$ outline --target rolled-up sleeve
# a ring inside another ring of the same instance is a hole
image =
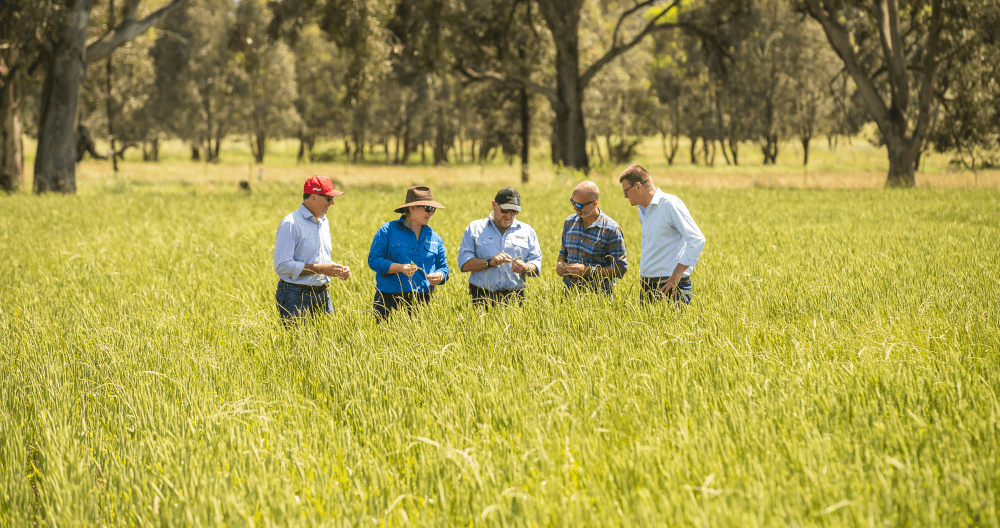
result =
[[[289,217],[284,219],[279,226],[277,231],[274,252],[274,269],[277,275],[294,280],[299,278],[305,266],[305,262],[298,262],[294,260],[294,252],[296,245],[297,232],[294,227],[294,222],[290,214]]]
[[[473,234],[473,224],[469,224],[464,233],[460,246],[457,258],[457,262],[460,270],[464,267],[467,262],[476,257],[475,250],[475,237]]]
[[[381,226],[374,236],[370,249],[368,257],[368,264],[371,269],[377,273],[383,275],[388,274],[389,269],[393,262],[388,259],[388,252],[389,234],[388,230],[390,223]]]
[[[694,221],[688,210],[684,204],[680,202],[672,211],[674,225],[684,241],[684,249],[679,259],[680,264],[691,267],[696,265],[706,243],[706,239]]]

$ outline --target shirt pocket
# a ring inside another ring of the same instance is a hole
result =
[[[413,251],[409,244],[404,241],[400,241],[394,240],[389,243],[388,252],[388,257],[391,262],[403,264],[409,264],[414,258]]]
[[[476,239],[475,248],[475,254],[476,258],[486,258],[491,257],[497,252],[495,248],[496,242],[495,238],[491,236],[481,236]]]
[[[436,241],[430,241],[425,244],[423,258],[424,256],[424,262],[428,264],[432,264],[436,262],[437,255],[440,250],[440,243]]]
[[[513,237],[507,241],[510,250],[507,252],[513,257],[520,257],[522,260],[526,258],[530,249],[529,241],[524,237]]]

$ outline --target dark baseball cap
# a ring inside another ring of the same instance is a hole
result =
[[[521,204],[519,192],[510,187],[506,187],[498,192],[494,200],[501,209],[508,210],[521,211]]]

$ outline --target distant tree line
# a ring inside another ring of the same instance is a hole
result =
[[[95,153],[91,136],[109,140],[114,167],[128,149],[139,149],[146,161],[157,161],[160,142],[171,137],[189,144],[192,160],[218,161],[223,141],[248,141],[255,161],[264,163],[269,140],[297,138],[301,162],[344,160],[405,164],[417,158],[426,163],[486,162],[497,156],[522,160],[524,180],[532,136],[548,140],[552,163],[585,171],[594,163],[629,162],[641,137],[658,136],[668,164],[685,155],[693,163],[737,165],[751,155],[776,164],[783,142],[800,142],[805,165],[815,139],[834,144],[874,121],[889,158],[888,186],[912,186],[922,153],[931,148],[954,153],[956,160],[973,170],[1000,163],[1000,5],[994,0],[638,0],[269,0],[3,0],[0,8],[0,189],[16,192],[24,179],[22,132],[38,139],[34,192],[75,192],[75,165],[86,152]],[[342,149],[316,151],[320,140],[344,140]]]

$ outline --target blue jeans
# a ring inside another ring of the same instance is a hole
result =
[[[322,310],[327,313],[333,313],[333,306],[327,290],[315,291],[309,287],[297,285],[283,281],[279,281],[275,295],[278,312],[282,320],[286,322],[297,317],[307,311],[311,313]]]

